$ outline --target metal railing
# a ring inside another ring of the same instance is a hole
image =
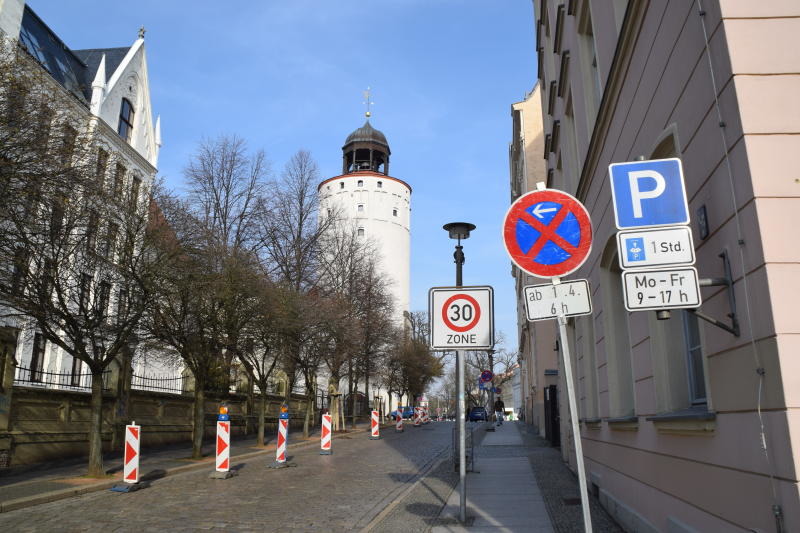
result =
[[[21,386],[65,390],[79,391],[84,392],[91,392],[92,386],[92,373],[63,373],[49,372],[38,369],[32,369],[24,367],[17,367],[13,385]],[[109,390],[109,385],[110,371],[103,371],[102,383],[104,392]]]
[[[167,376],[139,375],[133,374],[131,381],[131,389],[178,394],[189,392],[188,387],[188,380],[186,376],[171,377]]]

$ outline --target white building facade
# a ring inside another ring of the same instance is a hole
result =
[[[368,239],[373,243],[379,256],[382,273],[390,280],[389,289],[393,296],[396,324],[402,324],[403,313],[409,310],[410,300],[410,242],[411,188],[405,181],[389,175],[389,146],[383,133],[373,128],[367,119],[366,124],[349,135],[343,147],[343,174],[324,180],[319,186],[321,213],[335,212],[345,220],[351,222],[356,229],[358,236]]]

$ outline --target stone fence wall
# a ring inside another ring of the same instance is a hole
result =
[[[88,434],[90,419],[90,393],[43,387],[13,385],[13,368],[6,367],[6,372],[0,372],[0,426],[0,468],[69,458],[88,454]],[[141,447],[145,449],[171,443],[191,443],[194,394],[172,394],[131,389],[129,380],[117,365],[113,365],[108,391],[104,393],[102,438],[105,451],[122,450],[125,425],[133,421],[142,426]],[[228,407],[234,435],[255,435],[260,397],[256,395],[239,394],[219,395],[206,392],[204,434],[211,439],[215,433],[218,408],[223,401]],[[302,395],[293,395],[290,401],[291,427],[299,429],[303,424],[306,402],[315,398]],[[267,435],[277,432],[277,416],[284,397],[267,394]]]

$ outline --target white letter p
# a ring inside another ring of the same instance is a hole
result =
[[[643,218],[641,202],[644,199],[652,199],[661,195],[665,189],[665,179],[661,174],[652,170],[640,170],[629,172],[629,182],[630,186],[634,218]],[[656,181],[656,185],[654,189],[642,191],[639,186],[639,180],[644,178],[650,178]]]

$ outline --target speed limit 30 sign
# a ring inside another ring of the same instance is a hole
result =
[[[470,350],[491,349],[494,344],[493,289],[488,285],[478,287],[434,287],[429,290],[429,311],[431,338],[431,348],[435,350],[448,350],[465,349]]]

